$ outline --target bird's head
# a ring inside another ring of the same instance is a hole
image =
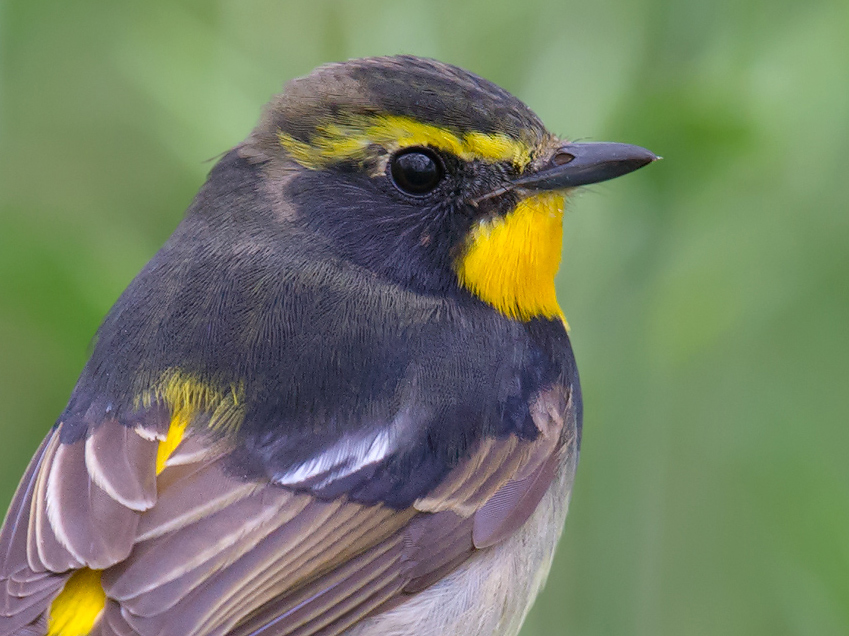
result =
[[[257,128],[240,148],[241,155],[264,165],[270,183],[276,184],[290,219],[321,236],[338,256],[417,292],[442,295],[472,294],[513,319],[560,318],[553,279],[559,266],[564,195],[571,188],[606,180],[635,170],[657,158],[651,152],[635,146],[607,143],[569,143],[551,134],[525,104],[492,83],[456,67],[426,59],[402,56],[364,59],[323,66],[306,77],[292,81],[270,102]]]

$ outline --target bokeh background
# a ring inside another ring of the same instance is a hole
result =
[[[99,321],[125,286],[175,227],[216,156],[246,136],[267,99],[288,79],[329,60],[401,52],[432,56],[469,68],[510,89],[536,110],[553,130],[571,138],[639,143],[666,157],[643,171],[575,194],[568,213],[558,295],[570,321],[586,395],[585,442],[570,515],[549,583],[522,635],[849,635],[849,33],[849,4],[844,0],[635,0],[613,4],[570,0],[385,1],[151,0],[144,2],[0,0],[0,506],[5,507],[36,444],[63,408]]]

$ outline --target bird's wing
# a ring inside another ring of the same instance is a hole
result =
[[[540,434],[533,440],[510,436],[484,439],[429,493],[403,509],[354,502],[342,493],[332,498],[233,473],[226,447],[199,434],[186,436],[158,474],[156,456],[161,437],[153,428],[129,427],[114,421],[102,421],[83,439],[63,442],[60,427],[47,436],[22,480],[0,535],[0,636],[44,633],[47,609],[75,572],[99,571],[106,606],[94,631],[102,635],[220,636],[297,636],[338,634],[367,615],[387,609],[442,578],[474,553],[506,538],[527,520],[549,485],[565,452],[574,452],[575,414],[568,386],[541,393],[530,410]]]

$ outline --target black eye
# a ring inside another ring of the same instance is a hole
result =
[[[443,178],[444,174],[442,163],[438,156],[430,150],[425,148],[415,148],[401,151],[391,159],[390,171],[393,182],[403,192],[414,195],[423,195],[433,190]]]

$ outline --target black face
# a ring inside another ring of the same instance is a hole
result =
[[[473,223],[482,216],[507,213],[516,204],[511,194],[488,200],[485,206],[477,207],[469,203],[475,198],[504,186],[508,179],[515,176],[515,170],[509,163],[497,164],[461,160],[452,154],[428,147],[417,146],[402,149],[390,155],[383,151],[367,164],[344,163],[316,171],[304,169],[291,181],[287,194],[295,205],[300,219],[307,227],[333,243],[335,253],[382,276],[422,293],[452,293],[459,290],[453,265]]]
[[[367,149],[368,160],[358,153],[356,160],[327,166],[325,156],[311,169],[294,167],[298,171],[281,200],[295,203],[300,221],[324,241],[333,243],[331,252],[418,292],[451,293],[458,286],[453,266],[473,222],[482,216],[504,214],[515,206],[515,195],[507,193],[472,205],[470,201],[494,191],[504,192],[508,177],[517,176],[512,165],[461,160],[450,153],[430,147],[407,147],[392,153],[376,143]],[[322,66],[309,75],[292,81],[270,103],[256,129],[239,151],[258,164],[276,157],[286,159],[281,134],[295,145],[316,150],[315,143],[328,133],[328,124],[361,127],[378,116],[397,117],[450,130],[461,138],[468,132],[502,135],[533,148],[540,148],[551,140],[542,123],[526,105],[491,82],[456,67],[427,59],[400,56],[363,59]]]

